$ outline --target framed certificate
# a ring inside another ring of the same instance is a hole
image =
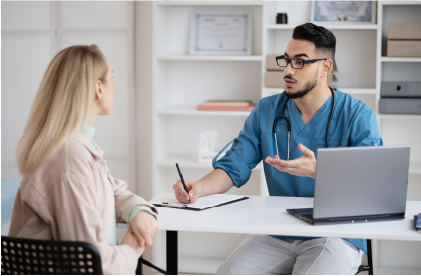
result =
[[[190,55],[251,55],[251,37],[252,15],[251,11],[191,11],[190,45],[189,50]]]
[[[342,24],[351,23],[355,24],[362,23],[366,24],[371,23],[375,24],[376,5],[376,1],[312,1],[312,23],[338,23]]]

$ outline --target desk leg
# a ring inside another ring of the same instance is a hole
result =
[[[178,273],[178,232],[176,231],[166,231],[167,246],[166,251],[167,251],[166,256],[167,268],[167,272],[171,275],[177,275]]]
[[[367,252],[369,252],[368,260],[369,272],[368,274],[370,275],[374,275],[373,267],[372,256],[372,240],[367,240]]]
[[[136,275],[143,275],[143,273],[142,264],[140,260],[142,259],[143,255],[138,259],[138,264],[136,270]]]

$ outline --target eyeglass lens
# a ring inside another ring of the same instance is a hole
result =
[[[294,59],[289,61],[291,61],[291,63],[292,67],[296,69],[299,69],[303,67],[303,61],[301,60],[297,60],[299,59],[295,60]],[[287,67],[287,60],[285,59],[278,59],[277,61],[279,66],[282,67]]]

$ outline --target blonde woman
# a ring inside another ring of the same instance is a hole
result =
[[[142,198],[128,191],[126,182],[112,178],[103,156],[103,152],[92,140],[95,131],[94,126],[97,116],[110,114],[115,96],[115,89],[112,78],[114,73],[96,44],[90,46],[73,46],[60,51],[50,63],[44,76],[37,94],[25,129],[17,148],[17,160],[23,179],[18,191],[13,210],[9,235],[16,237],[51,240],[84,241],[93,245],[100,251],[103,273],[108,274],[134,274],[137,266],[137,261],[146,247],[152,245],[154,237],[157,233],[157,210]],[[128,222],[130,226],[120,246],[117,245],[116,222]]]

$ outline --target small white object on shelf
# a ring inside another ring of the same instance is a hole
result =
[[[218,153],[219,152],[215,151],[215,147],[219,132],[216,130],[210,130],[200,133],[199,149],[198,149],[196,161],[199,163],[209,163],[211,164],[213,159]]]

